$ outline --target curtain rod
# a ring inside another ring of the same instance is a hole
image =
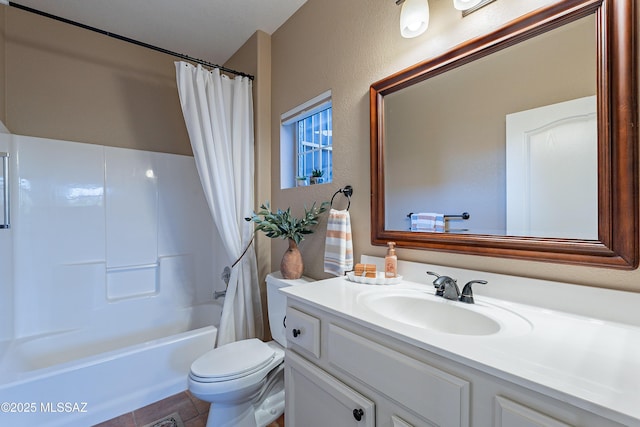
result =
[[[9,1],[4,0],[0,0],[0,4],[4,4],[29,12],[52,19],[104,35],[113,38],[153,50],[195,63],[203,65],[207,67],[220,69],[222,71],[248,78],[253,81],[255,76],[228,68],[203,60],[191,57],[187,55],[181,54],[143,42],[103,30],[48,13]]]

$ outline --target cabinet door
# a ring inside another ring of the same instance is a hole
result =
[[[515,402],[500,396],[495,396],[495,418],[494,427],[572,427],[568,425],[546,415]]]
[[[471,385],[468,381],[415,359],[330,323],[328,337],[328,362],[346,374],[363,382],[373,389],[379,391],[432,424],[443,427],[468,427],[470,423],[470,407]]]
[[[352,427],[375,427],[375,408],[374,403],[325,372],[305,360],[291,351],[287,350],[285,364],[286,407],[285,417],[287,427],[325,427],[329,426]]]

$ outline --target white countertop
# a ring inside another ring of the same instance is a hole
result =
[[[303,302],[407,343],[519,385],[563,401],[626,425],[640,425],[640,327],[592,318],[475,295],[476,306],[498,312],[505,310],[520,315],[531,327],[517,328],[509,333],[489,335],[461,335],[444,333],[405,324],[379,314],[362,304],[362,298],[373,293],[410,292],[435,293],[433,286],[406,281],[389,287],[354,283],[341,277],[281,289],[290,298]],[[444,304],[465,304],[442,299]]]

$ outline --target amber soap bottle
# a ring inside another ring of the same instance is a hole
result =
[[[397,276],[397,258],[394,247],[395,247],[395,242],[388,242],[388,246],[387,253],[385,257],[385,278],[393,278]]]

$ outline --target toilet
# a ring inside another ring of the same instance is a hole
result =
[[[279,271],[266,276],[268,313],[271,333],[274,340],[266,343],[258,339],[247,339],[227,344],[209,351],[193,362],[188,382],[190,391],[195,397],[211,403],[206,427],[263,427],[275,421],[284,411],[284,349],[286,342],[284,320],[286,312],[286,296],[277,291],[283,287],[307,283],[312,279],[304,278],[289,280],[283,279]]]

